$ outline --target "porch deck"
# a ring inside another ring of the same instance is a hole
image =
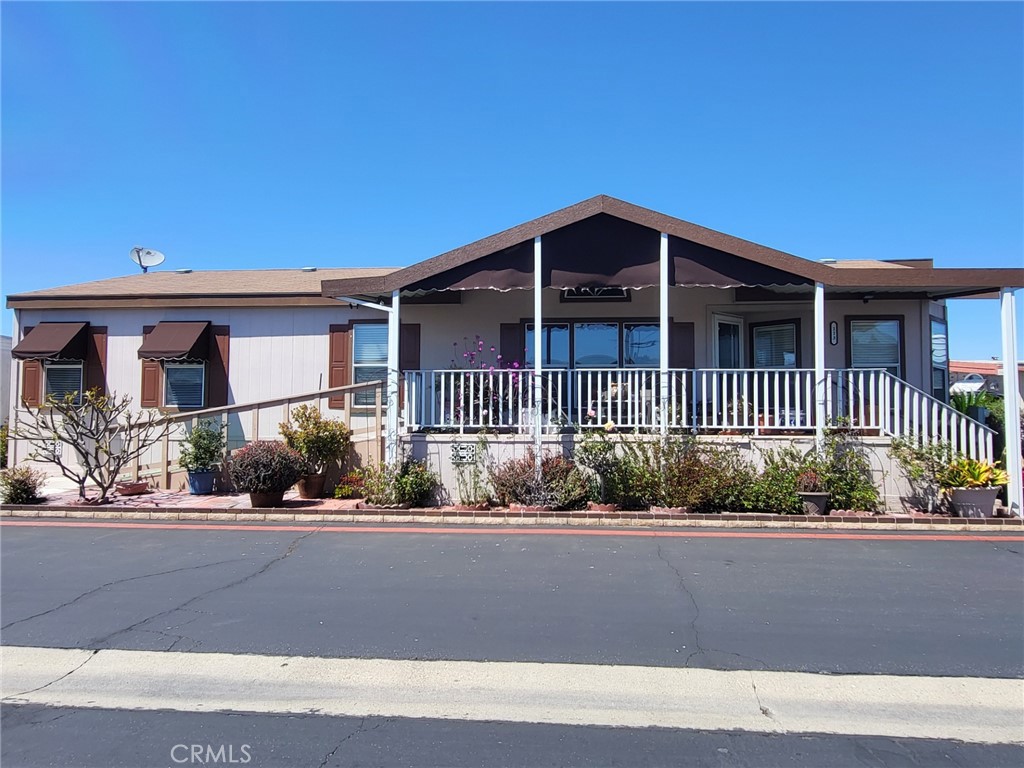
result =
[[[404,377],[403,420],[406,431],[532,431],[538,409],[548,432],[566,428],[599,428],[611,423],[617,429],[652,431],[661,428],[663,407],[668,430],[699,434],[733,432],[758,435],[813,433],[817,426],[814,369],[671,369],[665,374],[653,368],[607,368],[599,369],[551,369],[542,371],[539,388],[532,369],[472,370],[457,369],[405,371]],[[881,369],[825,369],[824,420],[826,427],[844,426],[866,434],[947,443],[964,455],[992,461],[993,430]]]

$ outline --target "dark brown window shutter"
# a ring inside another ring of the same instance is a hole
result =
[[[84,370],[84,387],[86,391],[98,388],[101,394],[107,394],[106,377],[107,349],[107,341],[108,335],[106,327],[95,326],[89,325]]]
[[[207,365],[207,388],[206,407],[219,407],[228,405],[229,395],[228,364],[230,340],[230,326],[211,326],[210,331],[210,338],[209,353]]]
[[[675,369],[691,369],[695,367],[695,344],[694,323],[689,322],[671,323],[669,338],[669,367]]]
[[[399,367],[401,371],[410,370],[419,370],[421,366],[420,359],[420,334],[421,328],[420,324],[400,324],[399,356]]]
[[[345,386],[351,383],[351,370],[350,366],[351,352],[351,325],[331,325],[329,329],[329,367],[328,387],[336,387]],[[332,409],[344,409],[344,395],[339,395],[328,398],[328,407]]]
[[[517,361],[524,366],[526,357],[525,350],[525,330],[523,325],[519,323],[501,323],[500,328],[500,353],[502,357],[502,367],[506,367]]]
[[[40,360],[21,360],[22,370],[22,383],[21,394],[23,405],[30,407],[40,407],[42,397],[42,366]]]
[[[141,359],[142,373],[140,407],[149,408],[157,408],[161,406],[162,375],[162,366],[158,360]],[[155,326],[144,326],[143,331],[143,339],[151,333]]]

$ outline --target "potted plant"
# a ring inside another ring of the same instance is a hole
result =
[[[188,472],[189,493],[196,495],[203,495],[212,493],[216,476],[221,465],[225,447],[225,438],[222,427],[214,421],[198,421],[181,445],[178,464]]]
[[[961,517],[992,517],[1000,487],[1008,482],[1008,475],[999,465],[965,457],[950,462],[939,474],[939,485],[947,495],[957,515]]]
[[[803,469],[796,478],[796,491],[802,502],[804,515],[824,515],[829,497],[829,492],[825,489],[821,475],[813,469]]]
[[[299,497],[305,499],[319,498],[323,493],[328,467],[346,456],[349,450],[351,433],[345,424],[339,420],[325,419],[317,408],[311,405],[302,405],[292,410],[289,422],[280,423],[279,429],[287,445],[299,453],[303,460],[303,474],[298,483]]]
[[[298,452],[279,441],[255,441],[234,452],[231,457],[230,468],[231,479],[239,491],[249,492],[252,508],[282,506],[284,493],[303,475],[304,460]]]

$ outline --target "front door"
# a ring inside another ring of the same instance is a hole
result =
[[[743,366],[742,356],[743,349],[742,340],[742,318],[730,315],[716,314],[713,317],[713,338],[712,359],[713,367],[724,369],[737,369]]]

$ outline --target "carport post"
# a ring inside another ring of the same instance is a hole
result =
[[[1009,478],[1007,493],[1007,504],[1011,514],[1024,517],[1024,479],[1022,479],[1020,393],[1017,352],[1016,299],[1014,288],[1003,288],[1000,294],[1002,329],[1002,354],[1005,434],[1006,440],[1006,468]]]

